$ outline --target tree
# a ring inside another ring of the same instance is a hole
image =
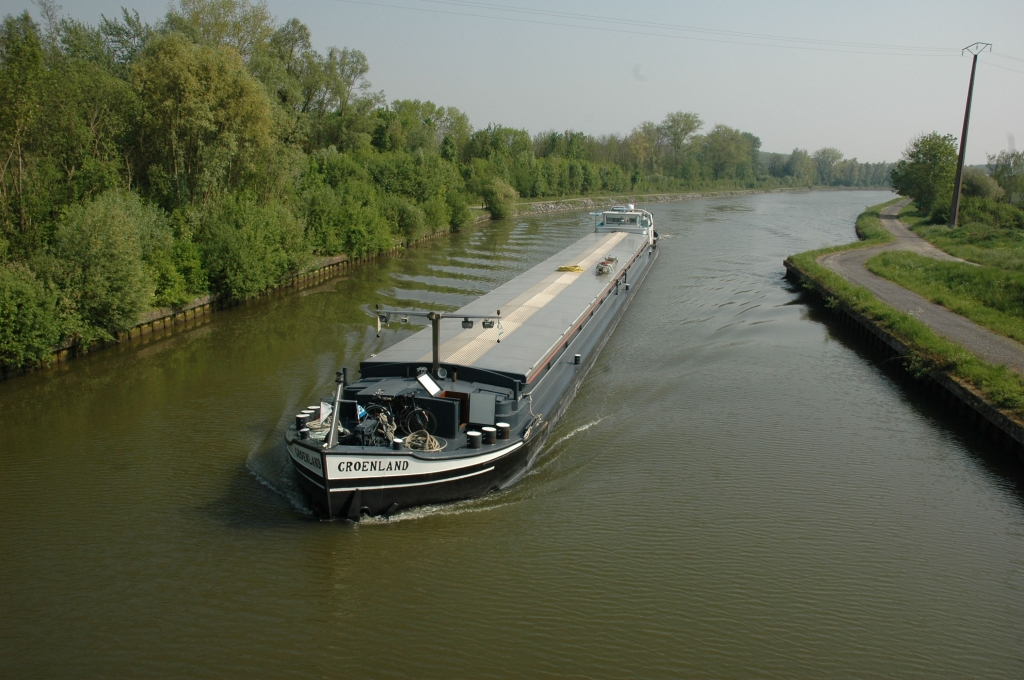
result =
[[[1004,151],[995,156],[988,156],[988,165],[989,173],[1004,190],[1006,200],[1011,203],[1016,204],[1024,201],[1024,152],[1018,151]]]
[[[533,152],[533,141],[528,131],[491,124],[485,129],[476,131],[471,134],[465,149],[465,161],[467,162],[475,158],[491,159],[492,160],[512,158],[524,152]]]
[[[653,172],[658,167],[658,147],[661,137],[661,131],[658,125],[648,121],[641,124],[633,129],[625,141],[631,163],[634,168],[641,171],[645,170]]]
[[[274,18],[263,0],[253,3],[246,0],[179,0],[178,5],[170,9],[165,18],[164,29],[184,34],[195,43],[211,47],[231,47],[247,62],[268,44],[274,32]]]
[[[31,136],[41,115],[41,96],[46,77],[39,28],[27,13],[16,17],[6,16],[0,31],[0,147],[0,213],[4,231],[13,244],[24,250],[32,250],[40,245],[32,232],[31,213],[26,194],[31,188],[28,181],[29,165],[28,151],[31,147]]]
[[[484,204],[493,219],[498,219],[512,216],[518,194],[515,189],[506,182],[496,177],[486,184],[483,189]]]
[[[931,211],[938,200],[950,201],[952,197],[953,183],[958,155],[955,136],[949,134],[941,135],[936,131],[918,137],[911,141],[891,174],[893,187],[899,194],[910,197],[916,202],[919,209],[924,212]]]
[[[71,329],[82,344],[87,346],[94,339],[110,337],[133,326],[152,298],[153,285],[144,265],[139,221],[144,209],[137,197],[123,192],[110,191],[87,203],[71,206],[59,221],[54,235],[53,252],[53,277],[58,283],[72,313]]]
[[[703,127],[703,120],[695,113],[678,111],[667,114],[660,127],[662,135],[671,149],[677,154],[682,153],[688,146],[693,135]]]
[[[843,154],[838,149],[831,147],[824,147],[815,152],[812,157],[815,164],[819,181],[826,186],[831,186],[835,180],[835,166],[843,160]]]
[[[716,125],[714,129],[703,137],[700,154],[703,164],[713,179],[743,179],[749,177],[753,172],[752,161],[753,142],[740,131],[724,125]],[[760,145],[759,139],[756,146]]]
[[[28,267],[21,264],[0,264],[0,365],[15,367],[49,362],[52,355],[52,349],[60,339],[61,330],[56,307],[57,297],[56,292],[38,280]]]
[[[139,56],[154,33],[152,27],[142,21],[137,11],[131,12],[122,7],[122,20],[109,19],[101,14],[100,30],[108,53],[120,76],[126,77],[128,73],[128,66]]]
[[[795,184],[811,186],[817,181],[817,166],[805,149],[794,148],[786,164],[786,175],[792,178]]]
[[[217,190],[242,187],[249,171],[267,171],[253,166],[260,152],[273,144],[273,119],[271,105],[263,87],[245,68],[237,52],[229,47],[208,47],[191,43],[181,34],[171,33],[152,40],[137,63],[132,65],[132,82],[144,106],[139,162],[149,189],[167,205],[207,199]]]

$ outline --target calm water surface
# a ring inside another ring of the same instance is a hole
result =
[[[509,490],[478,501],[403,513],[391,521],[353,525],[312,522],[300,501],[279,439],[291,415],[330,390],[333,374],[415,330],[393,327],[377,340],[364,309],[375,303],[455,309],[564,247],[591,228],[589,216],[572,214],[503,221],[433,243],[304,292],[216,315],[203,326],[145,346],[97,353],[62,370],[0,382],[0,677],[270,677],[477,678],[1024,677],[1024,489],[1019,468],[930,404],[920,390],[817,313],[781,277],[784,255],[851,239],[855,215],[889,196],[875,191],[754,196],[651,206],[664,239],[660,258],[531,474]]]

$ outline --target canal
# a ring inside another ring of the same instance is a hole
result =
[[[333,374],[416,330],[394,325],[377,338],[366,310],[375,303],[454,310],[571,243],[592,226],[585,213],[530,217],[482,225],[303,291],[216,314],[207,324],[140,347],[101,351],[63,368],[0,382],[0,677],[356,677],[361,678],[1024,677],[1024,487],[1020,467],[937,406],[914,383],[828,320],[783,279],[782,259],[791,253],[851,240],[857,213],[892,196],[886,193],[845,191],[763,195],[650,205],[663,237],[660,257],[532,472],[512,488],[477,501],[421,509],[358,525],[313,522],[301,502],[279,440],[293,414],[331,390]]]

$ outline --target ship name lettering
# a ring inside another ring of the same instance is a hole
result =
[[[409,461],[363,460],[365,461],[343,461],[339,463],[338,468],[339,472],[382,472],[403,471],[409,469]]]
[[[304,462],[318,469],[321,469],[321,462],[318,457],[314,457],[299,449],[293,449],[296,456]]]

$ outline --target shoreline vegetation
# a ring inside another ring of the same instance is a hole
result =
[[[861,163],[830,147],[779,154],[763,152],[757,135],[722,125],[708,126],[693,112],[671,112],[660,122],[643,122],[626,135],[593,136],[575,130],[531,132],[497,124],[475,129],[460,109],[417,100],[390,100],[371,87],[367,57],[355,48],[312,49],[310,29],[294,18],[281,22],[258,0],[178,0],[152,25],[130,9],[92,25],[64,16],[53,0],[38,0],[36,13],[5,16],[0,31],[0,166],[0,365],[8,370],[48,363],[55,345],[76,353],[117,339],[155,310],[184,308],[203,297],[236,303],[266,294],[332,257],[356,261],[385,254],[436,233],[461,230],[482,213],[494,219],[519,213],[523,201],[548,204],[564,197],[754,191],[804,187],[877,187],[888,183],[890,163]]]
[[[15,367],[0,365],[0,381],[65,362],[93,351],[136,341],[172,330],[175,326],[196,324],[213,312],[291,290],[300,290],[340,275],[352,267],[370,262],[380,257],[389,257],[408,247],[451,234],[451,231],[443,230],[387,252],[361,258],[350,259],[344,254],[320,259],[313,266],[290,277],[280,284],[246,300],[234,300],[209,294],[200,296],[181,306],[151,309],[142,313],[135,325],[111,338],[96,341],[85,349],[71,342],[51,348],[51,362]],[[829,190],[825,187],[705,192],[690,192],[682,194],[643,194],[577,197],[541,202],[520,202],[513,216],[520,217],[607,207],[627,203],[658,203],[774,193]],[[877,190],[889,187],[833,187],[831,190]],[[492,220],[489,214],[475,216],[474,224]]]

